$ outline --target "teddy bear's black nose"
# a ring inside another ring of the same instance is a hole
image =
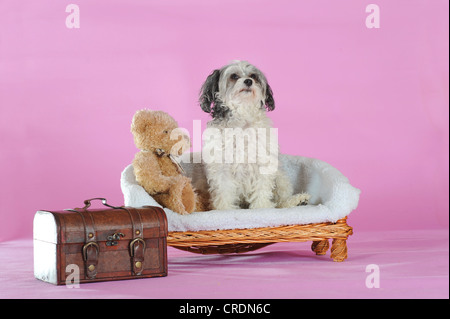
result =
[[[245,81],[244,79],[244,84],[248,86],[249,88],[252,84],[254,82],[250,79],[246,79]]]

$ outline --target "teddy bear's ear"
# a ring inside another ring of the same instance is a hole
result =
[[[146,109],[141,110],[137,111],[133,117],[131,128],[131,132],[134,134],[140,134],[144,133],[149,123],[151,123],[153,115],[153,111]]]

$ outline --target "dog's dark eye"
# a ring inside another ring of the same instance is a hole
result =
[[[230,77],[230,79],[235,80],[239,79],[239,76],[238,75],[234,73],[234,75],[233,73]]]
[[[258,80],[258,76],[255,74],[251,74],[250,76],[253,80],[257,81]]]
[[[168,130],[164,130],[163,133],[168,134]]]

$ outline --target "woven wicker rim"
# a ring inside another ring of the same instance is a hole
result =
[[[291,225],[287,226],[246,229],[219,230],[213,231],[181,232],[169,232],[167,239],[167,244],[176,248],[196,253],[209,254],[238,253],[250,251],[262,248],[272,243],[283,242],[321,241],[327,239],[339,239],[346,240],[353,232],[351,227],[347,225],[346,218],[342,218],[335,223],[321,223],[302,225]]]

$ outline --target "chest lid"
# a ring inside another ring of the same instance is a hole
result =
[[[71,243],[82,243],[90,241],[103,242],[107,242],[107,244],[114,245],[117,240],[135,238],[155,238],[167,236],[167,220],[163,209],[158,207],[150,206],[146,206],[137,208],[133,207],[116,207],[107,204],[105,198],[94,198],[94,199],[86,200],[83,208],[55,211],[38,211],[35,215],[33,223],[33,233],[34,239],[56,244]],[[95,199],[100,199],[107,209],[89,209],[90,202]]]

